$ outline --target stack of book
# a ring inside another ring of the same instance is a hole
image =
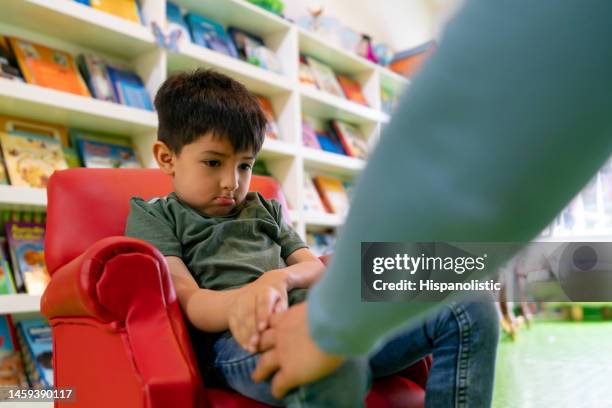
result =
[[[333,120],[321,126],[319,121],[305,115],[302,119],[302,139],[304,146],[360,159],[366,159],[368,154],[368,146],[365,137],[358,126],[339,120]]]
[[[225,54],[234,58],[238,58],[267,70],[282,74],[283,68],[279,59],[273,51],[266,46],[262,38],[238,28],[234,27],[225,28],[222,24],[207,17],[191,12],[187,12],[172,2],[168,1],[166,11],[169,30],[175,30],[181,33],[181,37],[189,38],[195,44]]]
[[[113,66],[97,56],[87,54],[78,56],[76,60],[68,53],[19,38],[0,36],[0,58],[2,76],[17,79],[22,79],[29,83],[40,86],[74,94],[122,104],[133,107],[153,111],[153,106],[148,93],[140,77],[130,70],[123,67]]]
[[[354,79],[344,75],[335,74],[332,68],[320,61],[309,56],[301,55],[299,63],[299,82],[305,85],[315,87],[323,91],[339,97],[344,98],[361,105],[368,106],[368,103],[363,93],[360,83]]]
[[[131,139],[123,136],[105,135],[77,129],[68,129],[64,126],[28,119],[0,115],[0,184],[7,184],[24,187],[45,188],[53,171],[79,166],[99,168],[131,168],[142,167],[133,146]]]
[[[43,318],[38,319],[28,319],[17,322],[16,329],[17,339],[20,347],[26,373],[31,389],[48,389],[53,387],[52,342],[51,329],[49,325]]]
[[[307,172],[305,172],[304,179],[304,211],[310,213],[326,213],[339,215],[341,217],[345,217],[349,209],[353,186],[350,182],[328,175],[318,175],[313,177]]]

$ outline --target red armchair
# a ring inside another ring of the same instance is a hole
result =
[[[172,190],[171,179],[156,170],[73,169],[54,173],[48,188],[48,208],[45,256],[52,279],[41,300],[42,313],[49,319],[53,338],[53,360],[55,387],[74,388],[74,402],[56,401],[55,407],[114,407],[189,408],[212,407],[264,407],[264,405],[228,390],[208,388],[202,382],[189,336],[163,256],[152,246],[142,241],[123,236],[131,196],[136,195],[146,198],[168,194]],[[377,381],[367,399],[368,407],[422,407],[430,359],[424,359],[406,371],[405,376],[393,376]],[[254,176],[251,187],[269,198],[278,198],[284,205],[284,199],[274,179]]]

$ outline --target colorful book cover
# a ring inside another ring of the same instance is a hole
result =
[[[141,23],[137,2],[136,0],[89,0],[89,5],[93,8],[116,16],[136,23]]]
[[[79,73],[74,60],[70,54],[17,38],[10,38],[10,43],[19,64],[21,70],[27,82],[37,85],[83,96],[90,96],[88,89]]]
[[[82,139],[78,139],[78,149],[82,158],[83,165],[88,168],[140,168],[142,167],[136,156],[134,149],[130,146],[92,140]]]
[[[68,167],[63,155],[61,143],[55,139],[47,137],[24,133],[10,133],[0,132],[0,142],[2,149],[4,159],[11,185],[38,188],[46,188],[49,178],[54,171],[66,169]]]
[[[214,21],[199,15],[192,13],[188,13],[186,16],[186,21],[190,28],[192,41],[197,44],[233,57],[238,58],[238,53],[235,46],[222,25]]]
[[[82,164],[78,153],[75,148],[67,147],[63,147],[62,149],[68,168],[75,168],[82,167]]]
[[[257,46],[264,46],[263,40],[259,37],[240,29],[233,27],[228,27],[227,32],[234,44],[240,58],[241,59],[246,61],[249,57],[249,53]]]
[[[73,128],[69,130],[69,136],[72,147],[78,147],[79,141],[81,139],[91,140],[96,141],[107,143],[120,145],[129,147],[133,147],[133,144],[131,138],[127,136],[109,135],[95,133],[85,130],[77,129]]]
[[[34,134],[42,136],[55,138],[61,142],[63,146],[69,146],[68,130],[65,126],[39,121],[17,117],[2,115],[0,115],[0,132],[4,132],[11,133],[15,132],[20,133]]]
[[[311,177],[309,173],[305,172],[304,175],[304,211],[315,213],[324,213],[326,212],[316,188]]]
[[[278,125],[276,121],[270,100],[268,98],[261,96],[256,96],[257,99],[265,115],[267,120],[266,133],[266,137],[274,139],[279,139],[279,130]]]
[[[8,254],[5,250],[5,244],[4,239],[0,239],[0,295],[5,294],[12,294],[17,293],[12,275]]]
[[[4,36],[0,35],[0,77],[13,80],[23,81],[23,77],[19,68],[18,63],[8,41],[8,39]]]
[[[313,73],[311,69],[308,65],[306,60],[304,56],[300,54],[299,63],[299,83],[316,88],[317,86],[316,80]]]
[[[343,217],[348,212],[349,206],[349,202],[348,197],[341,180],[330,176],[314,176],[313,181],[323,204],[327,212],[337,214]]]
[[[346,76],[342,75],[337,75],[337,79],[347,99],[365,106],[369,106],[362,92],[361,84],[355,80]]]
[[[3,157],[1,145],[0,146],[0,185],[8,185],[9,183],[8,175],[6,169],[6,168]]]
[[[323,131],[319,130],[315,130],[317,140],[322,150],[332,153],[346,155],[341,143],[337,138],[333,132]]]
[[[15,285],[18,292],[25,292],[31,295],[39,295],[43,293],[50,279],[46,269],[44,254],[44,243],[45,227],[42,223],[19,221],[9,221],[5,225],[8,243],[14,269],[14,273]]]
[[[176,4],[170,1],[166,1],[166,15],[167,19],[168,31],[171,32],[177,30],[181,32],[181,36],[187,40],[187,41],[191,41],[191,38],[188,25],[185,21],[181,8]]]
[[[117,102],[113,89],[112,83],[108,75],[106,64],[104,60],[99,57],[92,55],[84,55],[82,54],[77,57],[77,65],[81,74],[85,80],[92,95],[97,99],[113,102]]]
[[[116,100],[125,105],[145,110],[153,111],[153,106],[149,95],[142,81],[139,76],[132,72],[127,70],[111,66],[107,66],[107,71],[115,92]]]
[[[26,371],[31,387],[36,389],[53,387],[52,349],[52,333],[49,325],[43,318],[33,319],[22,320],[16,323],[17,338],[21,348]]]
[[[303,118],[302,123],[302,140],[304,146],[316,149],[321,149],[321,146],[317,138],[316,132],[314,127],[307,118]]]
[[[12,319],[10,315],[0,315],[0,398],[6,398],[8,395],[8,388],[19,388],[26,389],[28,385],[21,356],[18,350],[17,341],[13,324]]]
[[[356,158],[365,159],[367,158],[367,143],[358,127],[348,123],[337,120],[332,120],[332,127],[341,143],[344,150],[348,156]]]
[[[319,89],[323,90],[336,96],[344,98],[345,96],[340,85],[337,80],[333,70],[328,66],[311,57],[307,56],[306,58],[307,62],[311,69]]]

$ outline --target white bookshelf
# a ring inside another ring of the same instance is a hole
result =
[[[301,141],[301,119],[303,114],[322,120],[341,119],[359,126],[372,147],[376,144],[382,126],[390,117],[380,110],[380,88],[382,84],[399,91],[408,83],[405,79],[352,53],[332,45],[315,35],[273,14],[242,0],[174,0],[182,7],[220,22],[226,26],[233,26],[260,36],[279,58],[283,69],[282,74],[271,72],[245,62],[188,42],[182,42],[178,53],[158,47],[150,28],[93,9],[71,0],[3,0],[0,15],[0,34],[19,37],[76,55],[80,53],[93,53],[103,57],[112,63],[134,69],[142,78],[152,98],[164,79],[174,72],[202,67],[215,69],[237,79],[253,92],[270,98],[280,130],[279,140],[265,140],[260,156],[270,171],[280,182],[290,206],[290,216],[295,228],[304,237],[308,228],[335,228],[342,225],[344,219],[334,214],[309,214],[302,210],[303,180],[306,170],[310,175],[331,174],[349,180],[355,178],[365,166],[365,161],[304,147]],[[146,166],[154,167],[149,148],[155,140],[157,121],[156,113],[0,78],[0,113],[56,123],[70,127],[131,136]],[[300,53],[318,58],[339,73],[357,79],[370,106],[364,106],[300,84],[298,80],[298,61]],[[0,186],[0,209],[45,211],[47,203],[46,192],[41,189],[6,186]],[[40,298],[26,295],[0,296],[0,313],[26,313],[39,311]],[[142,0],[143,13],[147,21],[163,22],[165,18],[165,0]]]
[[[41,296],[37,294],[37,296],[25,294],[14,294],[10,295],[0,295],[0,308],[1,314],[28,313],[36,312],[40,310],[40,304]]]
[[[103,129],[108,132],[135,136],[140,134],[156,132],[157,124],[157,115],[153,112],[127,106],[58,91],[35,85],[0,78],[0,111],[5,114],[63,124],[67,126],[88,129]]]

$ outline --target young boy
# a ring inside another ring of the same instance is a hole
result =
[[[351,407],[362,405],[367,391],[370,375],[377,377],[400,371],[429,353],[434,353],[434,364],[427,387],[437,406],[452,401],[461,401],[471,393],[479,396],[475,401],[490,402],[497,337],[496,311],[491,304],[452,304],[422,325],[399,335],[387,343],[372,357],[347,361],[332,375],[318,382],[300,387],[279,401],[272,396],[269,383],[253,383],[251,376],[259,357],[260,336],[268,325],[270,317],[305,299],[306,291],[324,270],[324,266],[284,220],[279,202],[266,200],[257,193],[248,193],[252,167],[263,142],[266,120],[255,97],[239,83],[224,75],[211,71],[200,70],[171,76],[162,86],[154,99],[159,119],[158,139],[153,148],[154,156],[162,171],[173,178],[174,193],[147,201],[133,197],[125,235],[145,240],[156,246],[166,258],[180,304],[190,324],[199,331],[216,334],[210,355],[200,363],[206,381],[223,384],[251,398],[276,406]]]

